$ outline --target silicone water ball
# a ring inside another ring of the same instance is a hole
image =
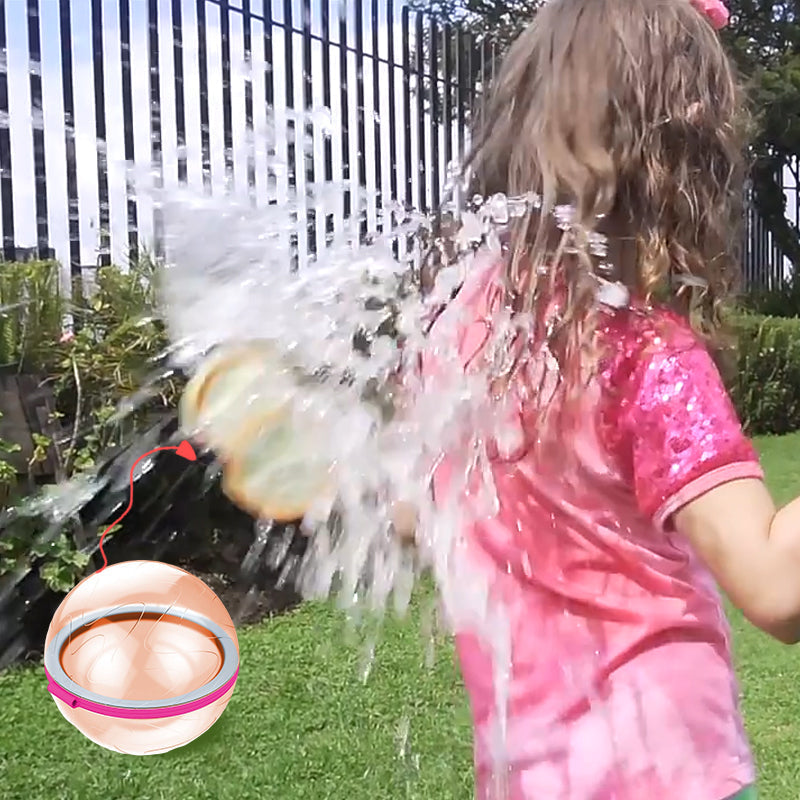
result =
[[[325,433],[316,421],[298,411],[297,399],[303,392],[291,370],[267,341],[221,346],[202,363],[184,391],[181,403],[181,426],[186,434],[197,438],[216,454],[223,467],[225,493],[240,507],[255,517],[280,521],[292,521],[304,517],[310,508],[330,491],[330,464],[320,452]]]
[[[192,742],[210,728],[222,714],[232,697],[239,670],[238,641],[232,619],[218,596],[198,578],[174,566],[152,561],[130,561],[106,567],[83,580],[66,596],[53,617],[46,640],[44,664],[50,692],[63,716],[91,741],[110,750],[133,755],[161,754]]]

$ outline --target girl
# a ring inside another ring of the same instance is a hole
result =
[[[499,308],[513,308],[521,321],[515,363],[491,383],[498,396],[513,394],[527,445],[516,453],[495,453],[491,466],[500,506],[496,516],[465,531],[470,560],[490,579],[492,600],[501,605],[512,629],[503,794],[514,800],[717,800],[755,797],[753,761],[741,718],[728,629],[715,581],[754,624],[788,644],[800,637],[800,500],[776,513],[752,445],[746,440],[709,351],[736,272],[731,250],[742,192],[743,112],[737,81],[715,30],[728,19],[718,0],[549,0],[505,57],[468,165],[476,187],[484,196],[537,194],[543,203],[513,225],[503,258],[470,278],[433,328],[432,338],[450,314],[466,319],[461,348],[465,369],[480,359],[480,340]],[[457,650],[474,717],[477,796],[483,800],[500,796],[490,745],[496,710],[491,654],[475,630],[457,630]],[[568,202],[575,217],[569,241],[556,211]],[[592,233],[602,233],[608,242],[608,259],[591,250]],[[447,458],[433,480],[435,490],[447,481]],[[395,527],[409,527],[408,509],[399,507]]]

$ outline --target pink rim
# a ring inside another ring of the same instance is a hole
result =
[[[178,716],[201,709],[211,704],[226,694],[235,684],[238,677],[238,667],[231,679],[225,684],[207,696],[180,705],[157,708],[135,709],[119,708],[86,700],[72,694],[53,681],[45,668],[45,672],[48,682],[47,689],[53,696],[73,708],[80,708],[104,716],[125,719],[158,719]]]

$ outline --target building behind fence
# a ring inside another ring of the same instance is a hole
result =
[[[257,205],[286,201],[295,190],[302,198],[308,184],[332,181],[347,186],[334,213],[307,207],[298,232],[301,256],[314,251],[366,198],[364,227],[378,230],[382,208],[395,199],[411,209],[430,210],[439,204],[451,164],[467,146],[469,113],[492,55],[469,34],[412,11],[400,0],[75,0],[0,0],[0,213],[3,258],[56,255],[63,265],[66,286],[94,267],[134,256],[143,246],[159,248],[163,230],[151,188],[189,186],[207,193],[234,193]],[[753,211],[748,214],[745,272],[751,285],[778,285],[784,280],[784,260]],[[789,206],[797,215],[797,183],[789,190]]]

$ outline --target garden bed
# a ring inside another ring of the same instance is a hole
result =
[[[293,588],[293,571],[303,556],[306,540],[294,526],[276,526],[267,538],[256,536],[254,520],[235,507],[222,493],[213,463],[208,458],[189,463],[168,450],[155,453],[147,470],[137,472],[134,484],[134,505],[118,529],[107,538],[104,548],[110,564],[140,559],[161,561],[179,566],[201,578],[218,594],[237,624],[256,622],[296,607],[301,600]],[[82,577],[103,564],[98,549],[100,533],[117,518],[130,500],[130,474],[134,461],[153,448],[172,446],[178,442],[177,419],[174,413],[135,436],[127,447],[118,449],[98,471],[100,483],[95,495],[80,511],[75,520],[56,535],[45,519],[34,519],[20,534],[13,518],[0,519],[0,544],[17,543],[17,557],[29,557],[19,567],[0,576],[0,669],[16,662],[40,657],[50,618],[68,590]],[[51,542],[46,547],[41,540],[45,533]]]
[[[247,587],[230,578],[214,573],[206,573],[193,569],[188,563],[181,566],[203,581],[220,599],[236,622],[237,626],[254,624],[292,610],[300,605],[301,597],[290,587],[279,588],[275,585]]]

